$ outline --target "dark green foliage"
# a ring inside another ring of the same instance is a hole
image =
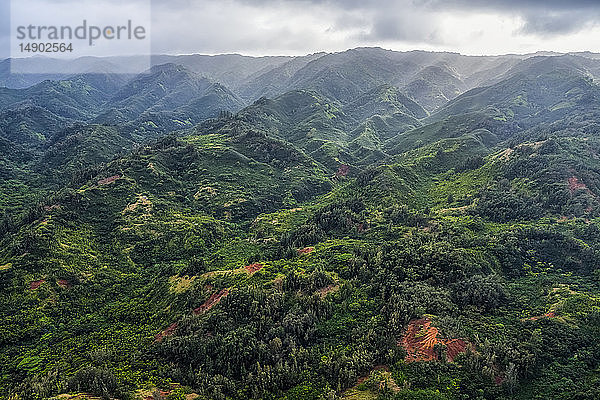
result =
[[[595,84],[580,72],[594,63],[577,57],[543,58],[480,68],[463,80],[457,55],[410,54],[436,63],[412,68],[401,55],[376,49],[359,49],[338,54],[278,61],[270,92],[293,86],[273,99],[262,98],[236,114],[242,103],[229,89],[172,63],[126,82],[110,76],[80,76],[64,81],[48,81],[24,90],[3,89],[0,101],[0,399],[43,399],[67,392],[87,392],[105,398],[134,399],[142,388],[167,399],[182,399],[193,391],[205,399],[332,399],[354,395],[384,399],[590,399],[599,397],[600,337],[600,173]],[[434,345],[435,361],[406,363],[401,340],[408,323],[417,318],[430,318],[442,339],[463,339],[467,350],[449,363],[450,346],[445,340]],[[248,87],[231,77],[246,99],[262,90],[264,66],[247,67]],[[491,87],[479,87],[459,97],[472,85],[508,72]],[[430,117],[427,112],[442,105],[441,98],[458,97]],[[209,61],[192,57],[184,60],[199,68]]]
[[[116,378],[109,370],[91,367],[79,369],[69,381],[68,386],[69,390],[76,392],[90,392],[99,395],[105,399],[109,399],[121,395]]]

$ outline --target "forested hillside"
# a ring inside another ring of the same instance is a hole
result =
[[[286,399],[600,399],[600,88],[596,80],[600,61],[586,55],[469,57],[454,54],[357,49],[342,53],[249,59],[239,56],[155,58],[165,62],[138,76],[72,74],[0,91],[0,399]]]

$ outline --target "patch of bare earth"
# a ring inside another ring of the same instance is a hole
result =
[[[121,176],[117,175],[115,175],[110,177],[98,180],[97,184],[100,186],[107,185],[112,183],[121,178]]]
[[[229,294],[230,290],[228,289],[224,289],[212,295],[199,307],[193,310],[194,315],[204,314],[212,308],[221,301],[221,299],[225,297]]]
[[[155,335],[155,342],[160,342],[165,338],[174,334],[176,329],[177,329],[178,325],[177,323],[172,323],[171,325],[161,332]]]
[[[358,380],[355,386],[345,391],[342,395],[342,400],[375,400],[379,398],[379,393],[386,389],[391,391],[393,393],[398,393],[401,389],[394,380],[387,366],[383,365],[378,365],[367,375],[361,376]],[[359,385],[363,384],[368,382],[368,388],[359,390]]]
[[[46,280],[45,279],[41,279],[39,280],[30,282],[29,289],[30,290],[35,290],[39,288],[42,284],[46,282]]]
[[[343,165],[339,166],[338,170],[336,173],[336,178],[345,177],[349,174],[350,168],[348,165],[342,164]]]
[[[546,318],[550,319],[556,317],[556,314],[553,312],[549,312],[543,315],[530,317],[528,318],[522,319],[522,321],[535,321]]]
[[[585,183],[581,182],[577,177],[573,176],[567,179],[569,180],[567,181],[569,189],[571,193],[572,194],[579,190],[585,190],[587,193],[592,194],[592,193]]]
[[[279,276],[276,278],[271,282],[275,288],[279,291],[283,291],[283,277]]]
[[[264,267],[262,264],[258,263],[254,263],[244,267],[244,268],[248,274],[254,274],[254,273],[259,271]]]
[[[508,161],[510,157],[514,152],[515,151],[511,148],[508,148],[498,155],[498,158],[503,161]]]
[[[314,247],[305,247],[307,248],[298,249],[297,251],[298,255],[301,255],[308,254],[314,251],[315,250]]]
[[[408,326],[402,339],[399,343],[406,351],[405,362],[409,363],[417,361],[430,361],[437,360],[439,357],[436,345],[443,345],[446,349],[446,360],[452,363],[459,354],[466,352],[468,348],[472,348],[472,345],[467,341],[463,339],[447,339],[439,338],[439,331],[436,327],[432,326],[432,321],[426,318],[411,321]]]

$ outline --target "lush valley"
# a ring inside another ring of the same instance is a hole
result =
[[[6,75],[0,95],[0,399],[80,398],[84,395],[120,399],[589,399],[600,398],[600,199],[599,60],[584,55],[468,57],[455,54],[357,49],[342,53],[248,59],[240,56],[158,56],[154,68],[136,77],[87,75],[54,76],[40,83]]]

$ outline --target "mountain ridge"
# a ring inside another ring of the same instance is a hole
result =
[[[528,400],[600,398],[600,111],[600,87],[594,79],[600,60],[571,56],[468,58],[452,53],[400,53],[371,48],[298,59],[276,58],[247,62],[243,56],[182,58],[190,65],[164,62],[137,76],[83,75],[44,81],[24,89],[0,89],[0,400],[96,397],[129,400],[160,398],[307,400],[340,399]]]

